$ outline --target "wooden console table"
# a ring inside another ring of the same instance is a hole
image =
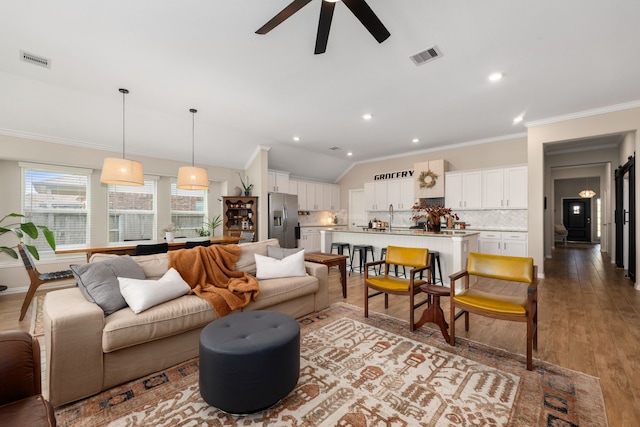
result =
[[[59,249],[55,251],[55,254],[65,254],[86,252],[88,261],[93,253],[103,253],[121,255],[134,255],[136,246],[148,244],[164,243],[164,240],[158,241],[142,240],[144,241],[134,241],[111,243],[101,244],[97,244],[90,247],[78,247]],[[243,239],[239,237],[227,236],[215,236],[210,239],[211,244],[236,244]],[[184,249],[185,243],[190,239],[180,239],[172,242],[168,242],[168,250]]]
[[[346,255],[331,254],[323,253],[305,253],[305,261],[323,264],[330,268],[334,266],[338,266],[340,271],[341,277],[341,281],[343,298],[347,298],[347,282],[346,261],[349,257]]]

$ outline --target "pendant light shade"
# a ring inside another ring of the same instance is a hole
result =
[[[208,173],[206,169],[197,167],[194,166],[194,152],[195,118],[196,109],[192,109],[188,110],[192,113],[192,166],[183,166],[179,168],[177,182],[177,188],[189,190],[208,190],[209,184]]]
[[[101,176],[101,182],[107,184],[111,184],[131,186],[140,186],[144,185],[144,181],[143,168],[140,162],[125,159],[125,95],[130,92],[126,89],[119,89],[119,92],[123,94],[123,141],[122,158],[104,158]]]
[[[583,190],[578,193],[581,198],[593,198],[596,194],[596,192],[590,189],[589,188],[589,178],[587,177],[586,183],[587,181],[586,189]]]

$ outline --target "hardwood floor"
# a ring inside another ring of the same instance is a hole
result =
[[[541,280],[539,290],[539,347],[533,359],[539,359],[600,378],[610,426],[640,426],[640,382],[637,378],[640,371],[640,291],[636,291],[622,270],[615,268],[607,254],[601,254],[597,245],[570,245],[553,250],[553,258],[545,262],[545,279]],[[525,354],[524,324],[502,321],[471,315],[470,331],[465,333],[463,318],[458,319],[457,335],[520,354]],[[22,322],[17,321],[24,295],[4,295],[0,294],[0,330],[13,329],[30,330],[31,308]],[[348,298],[342,299],[338,269],[332,269],[330,273],[330,302],[342,301],[363,307],[362,274],[352,273],[348,279]],[[390,295],[390,309],[384,310],[382,295],[370,300],[370,310],[408,320],[406,297]],[[443,309],[448,320],[448,298],[442,298]],[[422,313],[423,307],[415,311],[417,320]],[[491,283],[483,283],[484,287],[498,286]],[[427,324],[422,327],[438,328],[432,324]]]

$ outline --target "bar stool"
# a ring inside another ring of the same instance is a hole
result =
[[[443,284],[441,268],[440,260],[438,251],[431,251],[430,249],[429,253],[430,257],[431,275],[431,281],[433,285],[439,282]],[[436,277],[436,263],[437,265],[438,272],[439,274],[439,278]]]
[[[381,260],[386,260],[387,247],[381,249],[380,261]],[[394,265],[395,269],[395,276],[398,277],[398,265]],[[402,266],[403,270],[403,277],[407,278],[406,277],[406,273],[405,266]],[[381,274],[381,270],[382,266],[380,266],[379,269],[378,274]]]
[[[344,249],[345,248],[346,248],[349,254],[349,258],[351,258],[351,246],[349,243],[341,242],[333,242],[331,245],[330,253],[333,253],[334,248],[336,248],[338,254],[343,255]]]
[[[362,273],[364,269],[364,266],[367,262],[367,251],[371,252],[372,261],[375,261],[375,257],[372,245],[353,245],[353,252],[351,253],[350,266],[350,272],[353,272],[353,264],[356,253],[359,255],[359,262],[360,268],[359,272]]]

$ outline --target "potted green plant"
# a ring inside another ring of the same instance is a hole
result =
[[[215,229],[220,226],[222,222],[221,216],[220,214],[215,217],[203,223],[207,226],[206,232],[209,228],[211,230],[210,234],[206,234],[211,236],[215,235]]]
[[[15,213],[11,213],[4,216],[0,221],[0,236],[9,233],[13,233],[21,242],[25,235],[33,239],[37,239],[39,235],[38,229],[41,230],[48,244],[54,251],[56,247],[54,233],[46,226],[36,225],[32,222],[14,222],[7,224],[2,223],[9,218],[26,218],[25,215]],[[16,259],[19,257],[15,249],[18,245],[10,247],[4,246],[0,246],[0,253],[4,253]],[[32,245],[26,244],[24,245],[34,258],[39,260],[39,254],[37,248]]]
[[[243,188],[244,194],[245,196],[249,196],[251,195],[251,191],[253,187],[253,184],[249,184],[248,182],[248,178],[247,176],[247,181],[246,185],[243,179],[239,172],[237,172],[240,178],[241,184]]]

